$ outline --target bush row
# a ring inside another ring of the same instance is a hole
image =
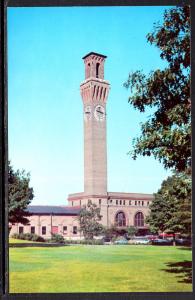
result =
[[[21,234],[14,233],[11,237],[15,239],[27,240],[31,241],[40,242],[45,242],[45,239],[42,237],[36,234],[26,233],[19,233]]]
[[[91,245],[102,245],[104,244],[103,240],[99,239],[97,240],[67,240],[66,239],[65,244],[76,244]]]
[[[92,245],[102,245],[104,244],[103,240],[99,239],[97,240],[66,240],[62,237],[64,236],[57,235],[53,235],[51,239],[47,240],[47,242],[52,243],[56,243],[71,244],[75,244]]]
[[[65,240],[63,236],[58,234],[52,234],[52,235],[51,239],[46,239],[46,240],[42,237],[35,234],[27,233],[19,233],[21,234],[14,233],[11,237],[15,239],[28,240],[28,241],[43,242],[53,243],[62,244],[75,244],[98,245],[102,245],[104,244],[103,240],[100,239],[96,240]]]

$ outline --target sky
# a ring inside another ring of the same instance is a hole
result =
[[[14,169],[24,169],[30,173],[31,179],[30,184],[33,188],[35,196],[31,204],[54,205],[66,205],[68,193],[83,192],[84,179],[83,144],[83,106],[80,94],[80,85],[84,78],[84,65],[82,57],[91,51],[99,53],[107,56],[105,67],[105,79],[110,82],[111,87],[107,103],[107,148],[108,170],[108,192],[154,193],[160,188],[161,182],[171,174],[170,170],[166,171],[162,165],[152,157],[139,157],[134,161],[128,153],[132,148],[132,139],[140,135],[140,123],[146,121],[153,111],[147,110],[144,114],[137,111],[128,103],[129,91],[122,86],[127,79],[130,71],[143,70],[146,74],[152,70],[165,67],[166,63],[160,59],[159,50],[147,43],[146,34],[152,31],[154,22],[162,21],[164,10],[169,7],[152,6],[154,7],[135,7],[76,7],[24,8],[8,8],[8,120],[9,158]]]

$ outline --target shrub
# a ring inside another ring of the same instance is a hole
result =
[[[69,244],[80,244],[81,241],[79,240],[66,240],[66,243]]]
[[[19,234],[17,233],[15,233],[11,235],[11,238],[15,239],[19,239]]]
[[[19,235],[19,239],[24,240],[25,240],[25,234],[24,233],[20,233]]]
[[[81,239],[80,244],[89,245],[103,245],[104,243],[102,239],[96,239],[98,240],[95,239],[93,240],[82,240]]]
[[[112,237],[111,241],[114,242],[118,239],[117,238],[115,235],[114,237]]]
[[[51,241],[51,242],[56,243],[65,243],[64,237],[62,235],[58,234],[52,234]]]
[[[130,238],[134,236],[135,236],[138,231],[138,229],[134,226],[129,226],[127,229],[127,234]]]
[[[30,233],[27,233],[23,234],[24,241],[25,240],[32,240],[32,234]]]
[[[104,243],[105,242],[101,239],[96,239],[98,240],[94,240],[94,245],[103,245]]]
[[[31,240],[34,241],[41,242],[45,242],[45,239],[44,238],[40,236],[35,234],[31,234]]]

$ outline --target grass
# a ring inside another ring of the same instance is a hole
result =
[[[35,243],[36,243],[36,244],[40,242],[36,242],[27,240],[23,240],[11,238],[9,238],[9,244],[21,244],[32,243],[30,244]]]
[[[124,245],[95,246],[79,245],[74,246],[67,246],[59,248],[41,248],[37,247],[29,248],[10,248],[10,293],[39,293],[46,292],[50,293],[55,292],[128,292],[177,292],[192,291],[191,276],[191,266],[192,254],[190,249],[183,247],[164,246]]]

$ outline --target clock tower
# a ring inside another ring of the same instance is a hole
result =
[[[92,196],[95,195],[103,195],[107,194],[107,154],[106,131],[106,105],[109,89],[109,83],[104,80],[104,63],[107,56],[93,52],[89,53],[83,57],[85,68],[85,81],[81,83],[80,88],[83,104],[84,133],[84,194]]]

